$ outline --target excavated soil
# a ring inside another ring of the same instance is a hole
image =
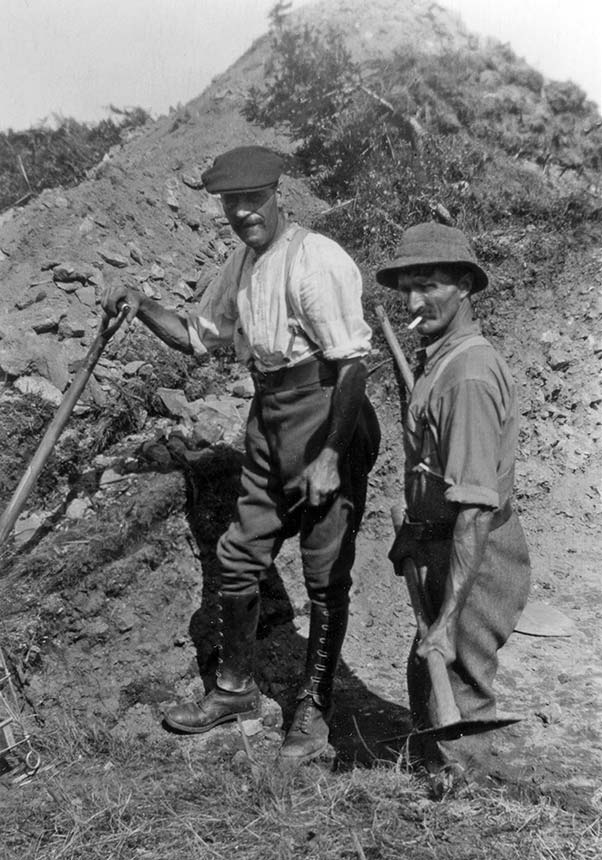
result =
[[[241,374],[233,369],[211,391],[237,411],[238,420],[196,467],[146,460],[134,469],[121,467],[135,460],[142,444],[156,440],[159,430],[178,421],[151,421],[89,463],[89,470],[71,485],[69,500],[86,500],[87,513],[67,518],[65,498],[48,512],[45,529],[10,558],[10,575],[5,579],[0,633],[16,673],[19,700],[39,736],[46,726],[82,724],[123,739],[143,737],[151,744],[162,739],[161,710],[176,698],[199,694],[215,667],[216,540],[232,515],[240,456],[240,432],[249,400],[232,393]],[[602,511],[601,401],[602,233],[597,229],[570,252],[549,288],[530,292],[519,284],[501,295],[493,311],[484,303],[485,329],[510,362],[520,386],[523,412],[516,499],[533,557],[532,599],[561,611],[572,625],[568,635],[547,637],[514,634],[502,652],[498,684],[500,709],[520,713],[523,721],[496,734],[498,771],[522,788],[552,796],[569,809],[600,807],[602,786],[602,662],[599,539]],[[95,299],[104,282],[120,279],[155,291],[174,306],[185,307],[231,249],[232,239],[210,197],[193,185],[199,171],[223,148],[255,141],[291,152],[291,142],[277,132],[252,127],[240,117],[239,81],[251,82],[261,74],[261,63],[252,52],[204,96],[145,129],[102,163],[87,182],[69,191],[50,191],[0,224],[0,327],[16,326],[37,308],[58,313],[57,324],[39,328],[37,349],[50,350],[61,366],[49,375],[60,394],[91,341],[100,316]],[[408,723],[405,663],[415,629],[408,600],[386,557],[392,538],[389,510],[401,495],[402,458],[398,392],[383,348],[373,358],[370,391],[382,422],[383,446],[372,476],[354,573],[351,619],[338,680],[332,745],[342,764],[396,758]],[[258,680],[265,697],[267,755],[277,752],[282,710],[288,716],[302,667],[308,624],[308,608],[294,542],[288,542],[262,587],[264,596],[258,647]],[[109,375],[118,381],[134,333],[123,332],[107,352],[107,366],[87,395],[89,402],[112,404]],[[323,204],[312,196],[302,178],[286,179],[282,198],[286,211],[318,227]],[[69,261],[84,278],[73,292],[48,272]],[[174,742],[194,746],[226,743],[231,729],[223,728],[206,738],[174,738]],[[20,366],[2,387],[2,404],[14,410],[14,379],[33,371]],[[86,446],[85,415],[74,420],[71,439],[80,453]],[[81,320],[84,334],[66,330],[64,318]],[[366,272],[366,302],[372,315],[371,272]],[[504,238],[513,245],[526,239],[520,231]],[[16,307],[15,296],[33,300]]]

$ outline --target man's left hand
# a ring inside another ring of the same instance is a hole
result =
[[[430,627],[427,634],[420,642],[417,649],[418,656],[425,659],[430,651],[436,650],[442,655],[446,665],[453,663],[456,657],[456,625],[452,619],[443,619],[439,618]]]
[[[333,449],[325,448],[305,469],[302,474],[301,489],[304,485],[306,502],[309,506],[318,507],[330,502],[340,488],[339,459],[338,455]]]

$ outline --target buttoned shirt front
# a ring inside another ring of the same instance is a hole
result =
[[[288,260],[286,251],[299,225],[290,224],[279,238],[261,256],[243,245],[235,251],[202,297],[197,310],[188,320],[190,342],[195,354],[201,355],[218,346],[233,342],[238,360],[247,364],[253,363],[259,370],[267,372],[294,365],[318,353],[330,361],[366,356],[370,350],[371,330],[364,320],[361,302],[362,286],[361,275],[356,265],[338,244],[322,235],[309,232],[303,238],[292,260]]]
[[[455,519],[458,504],[483,506],[492,509],[501,508],[509,499],[513,490],[515,456],[518,439],[518,409],[515,385],[505,361],[485,339],[478,337],[481,333],[480,323],[473,321],[443,335],[424,350],[424,368],[417,377],[408,409],[405,431],[406,502],[410,519],[450,522]],[[452,351],[469,339],[476,341],[444,363]]]

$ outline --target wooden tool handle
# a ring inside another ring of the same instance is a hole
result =
[[[380,305],[375,308],[375,312],[379,320],[384,335],[408,392],[412,391],[414,384],[414,376],[391,325],[383,306]]]
[[[442,726],[461,721],[461,715],[456,705],[447,670],[442,654],[436,650],[428,651],[426,659],[438,716],[437,725]],[[429,628],[428,620],[425,613],[420,588],[418,571],[412,559],[406,557],[401,565],[416,619],[420,638],[424,638]]]
[[[6,509],[0,518],[0,547],[4,542],[11,531],[26,501],[66,424],[93,370],[109,339],[123,322],[130,308],[125,304],[120,307],[119,314],[111,321],[104,315],[97,334],[85,358],[82,366],[74,378],[44,435],[19,484],[13,494]]]
[[[444,726],[461,721],[461,715],[456,705],[444,659],[440,652],[433,650],[427,654],[426,661],[433,692],[438,717],[436,726]],[[414,562],[409,556],[402,560],[400,573],[404,577],[415,617],[418,631],[420,638],[424,638],[428,631],[431,621],[426,611],[422,597],[419,574]],[[404,511],[402,505],[396,505],[390,510],[396,534],[402,524]]]

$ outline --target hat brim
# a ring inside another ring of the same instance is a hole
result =
[[[478,292],[486,288],[489,282],[488,276],[480,266],[472,261],[457,259],[439,259],[419,257],[402,257],[395,260],[388,266],[376,271],[376,280],[380,285],[393,289],[398,289],[398,277],[399,273],[418,266],[457,265],[465,266],[474,276],[472,293]]]
[[[231,194],[239,194],[252,193],[271,188],[277,189],[278,181],[268,183],[251,187],[229,188],[217,189],[205,187],[208,192],[213,195],[220,196]]]

